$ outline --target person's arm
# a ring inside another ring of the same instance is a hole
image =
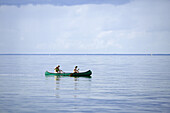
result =
[[[78,71],[75,69],[72,71],[75,73]]]

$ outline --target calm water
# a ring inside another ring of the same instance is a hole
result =
[[[144,112],[149,112],[158,113],[162,112],[166,113],[170,112],[170,56],[126,56],[104,55],[54,55],[50,56],[46,55],[0,55],[0,113],[18,113],[33,112],[38,113],[42,112],[46,113],[71,112],[127,112],[131,113]],[[82,78],[64,77],[56,80],[55,77],[44,77],[45,70],[52,71],[56,65],[60,64],[62,70],[66,72],[72,72],[75,65],[79,65],[80,71],[93,70],[92,78]]]

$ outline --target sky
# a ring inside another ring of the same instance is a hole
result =
[[[56,0],[55,2],[51,2],[51,0],[44,0],[40,1],[30,0],[22,0],[22,2],[18,0],[13,0],[12,2],[9,0],[0,0],[0,54],[44,54],[139,54],[155,54],[159,53],[162,54],[170,54],[170,15],[169,11],[170,7],[170,0],[93,0],[95,1],[87,0]]]

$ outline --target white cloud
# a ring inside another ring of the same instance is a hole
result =
[[[170,46],[168,42],[170,41],[169,34],[170,36],[170,15],[169,13],[170,1],[166,0],[161,1],[159,0],[154,1],[150,0],[135,0],[127,4],[121,5],[116,6],[107,4],[99,5],[88,5],[66,6],[38,5],[37,6],[29,5],[23,6],[19,8],[12,6],[0,6],[0,37],[1,39],[0,46],[1,44],[0,53],[9,52],[26,53],[30,52],[55,53],[146,53],[150,52],[161,53],[170,53]],[[10,46],[4,45],[3,43],[8,43],[12,45]]]
[[[108,30],[110,31],[103,31],[96,36],[99,38],[106,37],[112,33],[114,31]]]

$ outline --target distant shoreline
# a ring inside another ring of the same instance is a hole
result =
[[[1,55],[100,55],[98,56],[103,55],[109,55],[112,56],[110,55],[117,56],[170,56],[170,54],[0,54]]]

